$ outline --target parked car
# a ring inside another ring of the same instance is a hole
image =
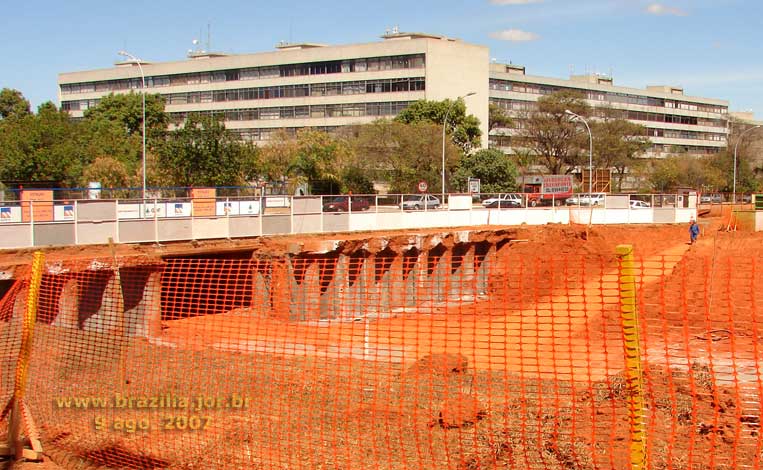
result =
[[[363,211],[368,210],[370,206],[368,201],[365,197],[351,196],[336,196],[328,202],[323,205],[323,212],[348,212],[350,207],[352,211]],[[352,201],[348,205],[348,198]]]
[[[604,205],[606,195],[603,193],[595,193],[591,194],[585,193],[580,193],[566,199],[566,205],[571,206],[577,205],[578,206],[597,206]]]
[[[700,196],[700,203],[707,204],[719,204],[723,201],[720,194],[704,194]]]
[[[407,195],[403,196],[403,200],[400,205],[401,209],[408,210],[436,209],[440,207],[440,200],[435,196],[428,194],[424,194],[420,195]]]
[[[641,209],[650,208],[651,206],[648,202],[642,201],[633,199],[635,200],[630,200],[629,205],[631,209]]]
[[[482,205],[487,208],[517,208],[523,206],[523,199],[521,194],[517,193],[505,193],[498,196],[489,198],[482,201]]]

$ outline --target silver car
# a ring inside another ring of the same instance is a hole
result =
[[[422,194],[420,195],[407,195],[403,196],[403,200],[400,205],[402,210],[419,210],[426,209],[426,210],[439,208],[441,204],[438,198],[429,194]]]

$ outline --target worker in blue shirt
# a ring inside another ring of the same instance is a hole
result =
[[[690,222],[689,233],[690,231],[690,244],[694,245],[700,232],[700,230],[699,226],[693,218]]]

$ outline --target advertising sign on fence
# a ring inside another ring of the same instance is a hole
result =
[[[195,217],[215,216],[216,210],[216,188],[191,188],[192,206],[192,212]]]
[[[33,217],[34,222],[50,221],[54,221],[53,206],[53,190],[22,190],[20,195],[22,211],[22,221],[27,222],[31,222]]]

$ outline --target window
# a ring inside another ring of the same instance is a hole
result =
[[[278,106],[273,108],[266,108],[260,109],[259,116],[260,119],[279,119],[281,114]]]

